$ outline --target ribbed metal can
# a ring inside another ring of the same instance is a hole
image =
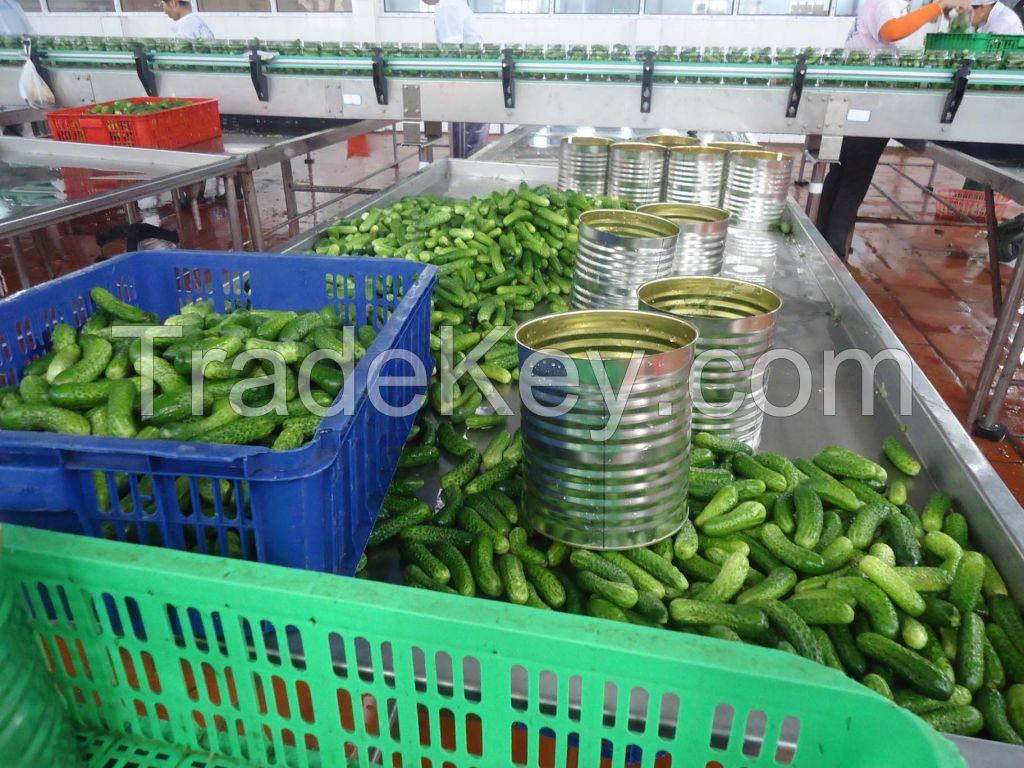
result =
[[[779,236],[777,232],[749,229],[729,226],[720,276],[742,280],[770,287],[775,273]]]
[[[609,149],[615,140],[603,137],[567,136],[561,139],[559,150],[558,173],[558,187],[562,190],[576,190],[586,195],[604,195],[607,189]]]
[[[525,465],[524,514],[531,527],[552,539],[591,549],[623,549],[649,545],[674,534],[686,520],[690,440],[690,372],[698,333],[691,324],[670,316],[633,311],[570,312],[546,316],[523,324],[516,332],[520,363],[521,424]]]
[[[667,149],[662,145],[646,142],[619,142],[611,146],[608,175],[608,195],[624,198],[638,206],[660,201],[663,187]]]
[[[664,198],[667,202],[713,206],[719,205],[721,198],[727,154],[727,150],[715,147],[674,147],[669,150],[666,170]]]
[[[692,392],[694,404],[693,428],[740,440],[756,448],[760,439],[767,381],[767,367],[757,361],[773,347],[776,315],[783,304],[781,298],[769,289],[746,282],[718,277],[673,277],[647,283],[638,290],[641,310],[670,314],[692,323],[698,330]],[[725,357],[704,354],[709,352],[732,353]]]
[[[646,138],[645,141],[669,148],[675,147],[698,146],[700,142],[698,138],[683,135],[669,134],[656,134]]]
[[[652,215],[630,211],[599,209],[583,213],[579,220],[578,246],[573,276],[571,303],[573,309],[636,309],[636,294],[638,287],[649,280],[671,275],[679,229],[674,223]]]
[[[749,228],[767,229],[780,220],[784,211],[789,188],[792,178],[792,157],[783,153],[756,150],[752,151],[736,151],[730,153],[728,169],[722,207],[729,211],[732,224]]]
[[[740,151],[757,151],[767,149],[761,145],[740,142],[724,141],[709,142],[707,146],[722,149],[727,152],[724,163],[723,169],[722,186],[719,200],[716,204],[721,206],[725,191],[725,184],[728,177],[729,160],[732,153]]]
[[[717,275],[721,271],[728,227],[729,214],[723,209],[705,206],[673,203],[657,203],[640,207],[637,211],[669,220],[679,228],[679,232],[671,274],[679,276],[686,275]]]

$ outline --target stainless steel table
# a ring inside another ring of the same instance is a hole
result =
[[[919,507],[937,485],[952,491],[971,525],[972,535],[999,566],[1019,603],[1024,599],[1024,511],[870,301],[794,201],[789,200],[787,214],[795,226],[792,238],[773,235],[777,251],[774,265],[768,265],[765,276],[785,302],[778,319],[776,349],[791,351],[798,365],[785,361],[774,362],[767,394],[770,402],[783,407],[803,391],[809,395],[806,405],[788,417],[766,417],[762,441],[763,449],[808,457],[827,444],[837,443],[876,457],[884,437],[902,432],[926,468],[910,488],[910,501]],[[519,184],[555,183],[555,166],[500,162],[505,153],[500,147],[480,160],[448,160],[435,163],[346,211],[347,216],[409,196],[428,193],[464,198]],[[1024,762],[1024,750],[978,739],[954,739],[972,767],[1019,766]],[[401,580],[394,554],[384,550],[371,559],[370,570],[377,579]],[[879,359],[879,364],[862,372],[853,361],[830,367],[828,360],[860,354]],[[319,235],[314,232],[290,242],[285,250],[300,251],[312,247]],[[428,478],[424,498],[434,502],[438,489],[437,478]],[[498,388],[510,405],[519,405],[513,388]],[[512,134],[505,146],[514,147],[521,142]],[[825,387],[834,372],[835,386]],[[514,427],[519,418],[512,416],[508,426]],[[518,150],[511,149],[506,156],[518,156]],[[888,355],[901,362],[885,361]]]

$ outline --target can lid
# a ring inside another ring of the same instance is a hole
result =
[[[665,152],[667,148],[656,143],[644,142],[618,142],[611,145],[611,152]]]
[[[674,146],[669,149],[670,154],[688,154],[725,156],[728,152],[727,148],[712,145],[704,146],[692,145],[694,146]]]

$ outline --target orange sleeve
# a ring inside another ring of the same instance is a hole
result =
[[[942,13],[941,7],[937,1],[902,16],[889,20],[879,29],[879,36],[882,42],[892,43],[903,39],[911,35],[925,25],[938,19]]]

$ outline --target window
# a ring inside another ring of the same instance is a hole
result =
[[[50,0],[47,4],[50,11],[55,12],[114,12],[115,9],[113,0]]]
[[[352,0],[277,0],[277,11],[284,13],[347,13],[352,11]]]
[[[555,0],[555,13],[608,14],[635,14],[640,12],[640,0]]]
[[[469,7],[476,13],[548,13],[550,6],[550,0],[468,0]],[[433,10],[419,0],[384,0],[384,9],[386,13],[426,13]]]
[[[40,0],[16,0],[25,12],[41,12],[42,10]]]
[[[123,12],[162,12],[160,0],[121,0],[121,7]]]
[[[715,14],[731,14],[732,0],[647,0],[645,6],[645,14],[677,14],[692,15]]]
[[[861,0],[836,0],[835,5],[835,16],[855,16],[859,11]]]
[[[270,0],[200,0],[198,10],[201,12],[270,12],[271,8]]]
[[[742,15],[811,15],[824,16],[829,14],[829,0],[738,0],[737,12]]]

